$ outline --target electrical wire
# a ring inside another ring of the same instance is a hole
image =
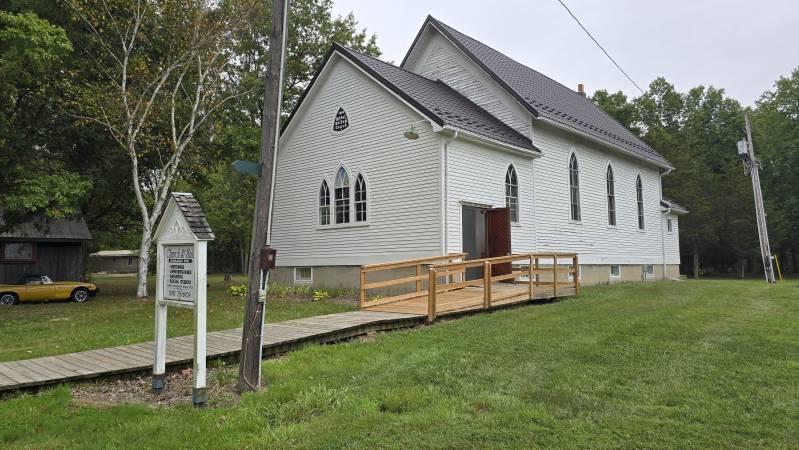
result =
[[[615,60],[603,47],[591,33],[586,28],[569,8],[562,0],[557,0],[566,10],[569,14],[576,22],[582,29],[593,41],[600,49],[631,83],[643,94],[646,92],[629,76]]]

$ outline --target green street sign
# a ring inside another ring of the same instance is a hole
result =
[[[237,160],[232,163],[232,169],[237,172],[243,174],[252,174],[260,176],[262,169],[261,164],[253,162],[245,161],[241,160]]]

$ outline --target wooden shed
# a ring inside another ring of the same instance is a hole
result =
[[[24,274],[46,274],[56,281],[73,281],[82,280],[86,273],[87,245],[92,238],[85,221],[82,217],[68,219],[55,219],[43,218],[17,225],[12,230],[0,233],[0,283],[16,283]]]

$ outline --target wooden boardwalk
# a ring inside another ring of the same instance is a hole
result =
[[[140,373],[151,372],[154,358],[153,342],[142,343],[67,354],[0,363],[0,392],[128,373]],[[263,355],[268,356],[286,352],[306,343],[325,343],[334,342],[375,331],[383,331],[411,327],[425,322],[425,314],[366,311],[354,311],[299,319],[265,325]],[[207,355],[208,359],[229,358],[236,359],[240,351],[242,330],[238,328],[207,333]],[[166,360],[167,366],[172,368],[190,366],[193,357],[192,336],[182,336],[168,339]]]

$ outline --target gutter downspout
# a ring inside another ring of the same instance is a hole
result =
[[[442,162],[441,178],[442,218],[442,255],[446,255],[449,253],[448,238],[448,153],[449,144],[458,138],[459,132],[458,130],[453,130],[453,134],[451,137],[442,139],[442,150],[441,154]]]

